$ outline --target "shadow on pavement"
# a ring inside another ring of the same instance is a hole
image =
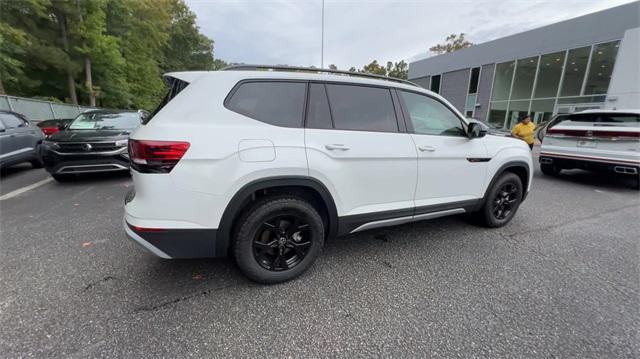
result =
[[[34,168],[30,163],[27,162],[23,163],[0,169],[0,178],[3,179],[9,178],[31,170],[34,170]]]
[[[630,175],[622,175],[611,173],[590,172],[581,170],[563,170],[554,180],[569,182],[582,185],[602,187],[612,189],[628,189],[630,190],[637,189],[637,179]],[[550,179],[554,177],[546,177]]]

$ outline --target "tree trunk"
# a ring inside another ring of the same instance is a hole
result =
[[[89,92],[90,106],[95,107],[96,105],[96,98],[92,82],[91,64],[91,60],[87,55],[85,58],[85,68],[86,80],[85,84],[87,89]]]
[[[69,93],[70,100],[72,104],[77,105],[78,101],[76,91],[75,80],[71,71],[70,63],[67,67],[67,78]],[[66,22],[66,18],[62,14],[58,14],[58,18],[60,26],[62,41],[64,48],[65,52],[69,55],[69,43],[67,33]]]
[[[2,79],[0,79],[0,95],[6,95],[5,89],[2,82]]]

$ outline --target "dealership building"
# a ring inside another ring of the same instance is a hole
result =
[[[453,52],[427,58],[410,63],[409,79],[421,86],[441,94],[465,115],[506,128],[512,127],[520,116],[530,113],[536,123],[547,120],[557,113],[567,113],[596,108],[613,109],[640,109],[640,1],[627,4],[491,41]]]

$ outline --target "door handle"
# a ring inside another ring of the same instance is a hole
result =
[[[327,150],[333,151],[337,150],[346,151],[350,149],[350,148],[342,144],[332,144],[328,145],[324,145]]]
[[[434,147],[430,146],[418,146],[418,149],[423,152],[425,151],[430,152],[434,152],[436,149]]]

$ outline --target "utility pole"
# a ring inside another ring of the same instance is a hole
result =
[[[321,64],[320,68],[324,68],[324,16],[325,0],[322,0],[322,4],[321,27]]]

